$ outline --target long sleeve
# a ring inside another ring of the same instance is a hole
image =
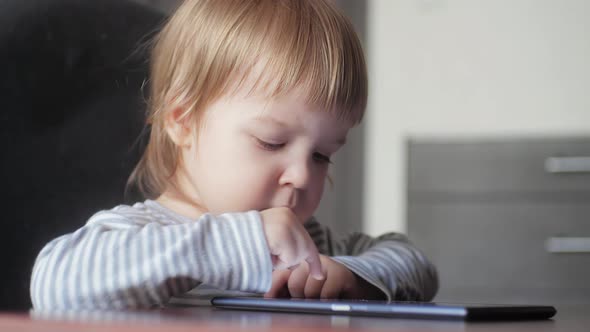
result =
[[[266,292],[271,286],[272,265],[259,214],[255,211],[214,216],[207,213],[194,222],[170,223],[155,222],[152,217],[141,214],[132,217],[129,213],[120,213],[115,209],[101,212],[92,217],[85,226],[72,233],[60,237],[47,244],[39,254],[33,269],[30,292],[34,308],[41,310],[47,309],[120,308],[145,307],[165,304],[170,297],[186,292],[202,282],[219,288],[252,292]]]
[[[334,239],[331,230],[317,223],[313,218],[304,225],[317,245],[320,253],[331,256],[336,261],[344,265],[358,276],[380,289],[386,295],[388,300],[402,300],[429,301],[434,297],[438,289],[438,276],[435,268],[421,252],[411,244],[404,235],[396,233],[389,233],[375,238],[357,232],[338,240]]]

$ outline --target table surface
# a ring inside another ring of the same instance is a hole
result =
[[[558,312],[552,320],[501,322],[473,322],[380,318],[303,314],[256,312],[220,309],[209,307],[175,307],[146,311],[91,312],[15,313],[0,313],[0,331],[16,331],[20,332],[37,331],[49,332],[56,331],[99,331],[103,332],[136,331],[148,332],[153,331],[231,331],[239,329],[246,331],[263,331],[268,330],[290,332],[301,332],[302,328],[306,331],[378,331],[382,330],[399,331],[531,331],[539,332],[552,331],[590,331],[590,305],[561,305],[556,307]]]

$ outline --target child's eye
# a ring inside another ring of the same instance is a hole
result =
[[[271,143],[258,139],[256,139],[258,143],[263,149],[271,151],[275,151],[281,148],[286,144],[283,143],[279,144]]]
[[[332,162],[330,158],[330,157],[324,155],[316,152],[316,153],[313,154],[313,159],[318,162],[320,163],[331,164]]]

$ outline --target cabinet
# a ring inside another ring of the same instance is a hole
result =
[[[408,141],[408,234],[411,240],[429,256],[437,267],[440,275],[441,287],[435,301],[499,302],[510,303],[590,303],[590,142],[590,138],[562,138],[554,139],[451,141],[416,139]]]

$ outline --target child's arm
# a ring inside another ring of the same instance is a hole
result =
[[[141,216],[134,218],[108,211],[96,214],[85,226],[73,233],[57,238],[45,246],[36,260],[31,281],[31,297],[35,309],[125,308],[134,307],[144,307],[166,303],[170,297],[187,291],[202,282],[223,289],[231,289],[249,292],[264,292],[270,287],[272,266],[259,212],[225,214],[220,216],[204,215],[197,222],[168,225],[147,221]]]
[[[432,299],[438,290],[438,277],[435,268],[419,250],[408,242],[407,238],[403,234],[389,233],[375,238],[359,233],[354,233],[339,241],[335,241],[329,229],[321,225],[312,218],[305,226],[317,245],[320,253],[331,256],[333,260],[342,264],[365,281],[381,290],[386,296],[388,300],[408,300],[427,301]]]

